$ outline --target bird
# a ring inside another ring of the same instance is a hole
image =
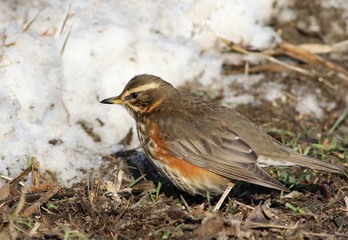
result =
[[[205,195],[208,193],[212,196],[222,194],[227,186],[232,186],[237,182],[242,181],[282,191],[290,191],[286,187],[267,173],[263,168],[273,166],[298,166],[338,173],[343,173],[345,167],[303,155],[283,145],[269,135],[266,131],[232,108],[220,105],[180,91],[161,78],[150,74],[142,74],[134,77],[127,83],[120,95],[104,99],[99,103],[108,104],[121,104],[135,120],[138,136],[141,146],[151,162],[160,173],[180,189],[192,195]]]

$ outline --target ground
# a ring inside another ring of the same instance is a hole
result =
[[[63,187],[56,183],[54,173],[41,173],[40,188],[33,189],[25,195],[19,183],[15,180],[0,189],[0,239],[187,239],[348,239],[348,185],[347,176],[300,168],[277,168],[267,169],[270,174],[292,190],[289,194],[248,184],[238,184],[222,205],[219,211],[212,212],[219,198],[214,198],[191,196],[178,190],[159,175],[146,159],[140,149],[109,154],[101,159],[105,162],[103,169],[96,169],[90,173],[90,177],[71,187]],[[348,166],[348,133],[347,104],[348,75],[339,70],[320,63],[295,59],[286,54],[277,54],[276,58],[306,70],[313,74],[304,74],[286,68],[278,69],[275,64],[254,70],[251,65],[249,75],[263,71],[265,77],[248,90],[255,97],[262,94],[258,87],[267,82],[283,83],[287,86],[283,91],[286,98],[272,103],[261,99],[257,105],[239,105],[236,109],[267,130],[271,135],[288,146],[300,151],[308,151],[309,155],[333,162]],[[294,7],[300,16],[290,24],[280,24],[275,20],[272,24],[286,42],[293,44],[309,43],[330,44],[347,39],[347,35],[335,34],[326,23],[335,21],[339,27],[343,23],[336,17],[340,10],[324,10],[314,1],[296,1]],[[321,96],[331,102],[337,103],[335,107],[325,109],[323,117],[320,121],[314,116],[301,116],[294,108],[296,102],[300,101],[291,92],[298,86],[304,86],[308,89],[321,89]],[[347,55],[340,52],[321,55],[324,59],[343,69],[348,69]],[[224,92],[214,96],[200,87],[196,89],[184,85],[182,89],[193,93],[202,92],[204,97],[219,101],[224,98]],[[222,70],[225,74],[243,73],[246,67],[225,64]],[[319,23],[320,31],[307,31],[308,16],[313,16]],[[230,87],[244,91],[240,86],[233,84]],[[19,181],[32,170],[31,169],[18,178]],[[135,136],[130,133],[124,142]]]

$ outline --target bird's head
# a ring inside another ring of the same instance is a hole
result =
[[[137,116],[140,114],[149,113],[157,107],[167,98],[178,91],[169,83],[156,76],[144,74],[142,75],[138,75],[134,77],[129,81],[120,95],[102,100],[101,103],[108,104],[121,104],[130,112],[133,117]]]

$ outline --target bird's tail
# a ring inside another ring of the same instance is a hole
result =
[[[278,164],[273,164],[275,165],[292,166],[296,165],[309,168],[312,169],[322,170],[335,173],[339,173],[347,175],[346,171],[347,171],[346,167],[321,160],[314,158],[302,155],[296,153],[285,159],[274,159],[274,156],[268,156],[272,158],[273,158],[273,162],[278,160]],[[266,157],[267,159],[267,156],[263,156]]]
[[[345,171],[345,167],[340,165],[335,164],[325,161],[310,157],[302,155],[296,155],[291,158],[291,161],[298,165],[305,167],[307,167],[313,169],[322,170],[335,173],[342,173],[346,175]]]

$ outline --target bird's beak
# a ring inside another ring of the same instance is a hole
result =
[[[123,104],[124,102],[125,101],[121,99],[120,96],[115,96],[117,97],[112,97],[104,99],[105,100],[100,101],[100,103],[107,104]]]

